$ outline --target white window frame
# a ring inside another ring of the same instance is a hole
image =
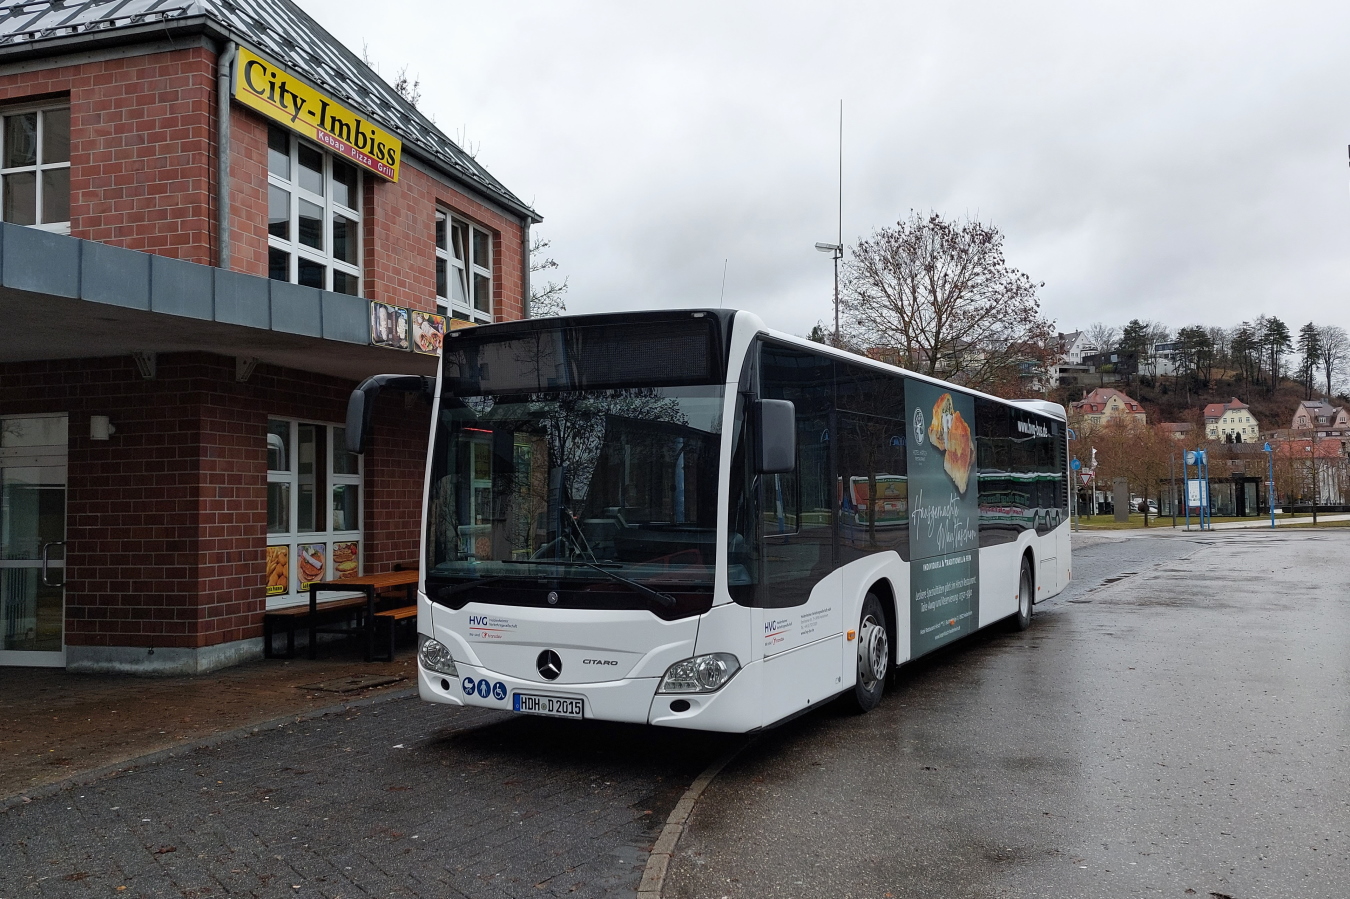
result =
[[[267,432],[270,437],[272,422],[284,422],[289,426],[288,439],[287,470],[267,470],[267,485],[278,483],[289,484],[288,532],[283,533],[267,531],[266,546],[287,545],[289,589],[287,593],[266,597],[266,608],[273,609],[308,602],[308,593],[300,591],[296,549],[299,544],[324,543],[326,547],[324,579],[334,579],[332,544],[340,542],[358,542],[358,574],[364,574],[364,512],[365,506],[364,457],[357,455],[357,474],[338,474],[334,472],[334,449],[339,445],[335,440],[345,432],[345,425],[326,422],[269,415]],[[326,448],[324,467],[324,489],[321,503],[322,529],[302,532],[298,530],[299,494],[298,437],[300,425],[312,425],[326,430]],[[333,529],[333,512],[332,499],[335,486],[357,486],[356,529]]]
[[[490,323],[494,320],[493,299],[493,272],[492,259],[494,234],[444,209],[437,209],[433,234],[437,268],[437,304],[442,314],[455,320],[477,323]],[[487,255],[486,266],[473,257],[475,235],[481,235],[486,239]],[[456,228],[461,229],[464,236],[464,260],[458,259],[450,249]],[[478,308],[478,284],[475,275],[487,279],[484,308]],[[452,286],[456,277],[461,279],[465,296],[464,302],[454,298]],[[440,270],[443,266],[445,270],[446,289],[442,291],[439,284]]]
[[[69,195],[67,199],[67,219],[59,222],[42,222],[43,202],[43,172],[71,168],[69,157],[63,162],[43,163],[42,156],[44,145],[46,112],[65,109],[69,113],[70,101],[56,103],[44,102],[20,104],[0,110],[0,118],[37,112],[37,129],[36,136],[37,150],[34,165],[3,167],[5,148],[3,123],[0,121],[0,212],[3,208],[6,176],[28,172],[35,172],[35,224],[26,227],[67,235],[70,233],[69,208]],[[69,177],[67,181],[69,192]]]
[[[271,188],[275,186],[289,193],[289,238],[278,237],[268,232],[268,247],[288,253],[286,281],[297,284],[300,258],[321,264],[324,268],[322,289],[334,291],[334,272],[341,272],[357,279],[356,296],[364,296],[363,253],[364,248],[361,209],[365,177],[359,166],[342,161],[356,172],[355,207],[339,204],[334,199],[333,154],[277,125],[269,125],[268,195],[266,201],[270,223]],[[301,199],[323,208],[322,251],[300,242],[299,213]],[[300,181],[299,151],[302,143],[322,158],[324,195],[318,195],[302,187]],[[356,233],[356,263],[341,261],[334,256],[333,215],[341,215],[351,221]],[[270,164],[270,138],[274,131],[287,136],[290,162],[290,179],[272,171]]]

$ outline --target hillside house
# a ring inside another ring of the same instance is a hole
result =
[[[1112,388],[1100,387],[1085,393],[1083,399],[1070,404],[1071,414],[1077,417],[1083,430],[1088,433],[1116,420],[1132,426],[1144,427],[1147,423],[1145,411],[1140,403],[1119,390]]]
[[[1253,443],[1259,439],[1260,428],[1248,405],[1234,397],[1227,403],[1210,403],[1205,408],[1203,414],[1207,439],[1220,440],[1230,443]]]

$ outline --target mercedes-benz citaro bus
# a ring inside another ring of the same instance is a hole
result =
[[[445,337],[439,379],[388,375],[370,378],[354,393],[348,412],[349,449],[362,452],[379,389],[426,389],[434,409],[425,487],[419,611],[419,694],[427,701],[536,714],[734,732],[763,729],[841,696],[864,712],[878,704],[890,670],[997,622],[1029,626],[1034,603],[1057,594],[1069,580],[1067,429],[1063,408],[1047,402],[1003,400],[771,330],[744,310],[680,310],[535,319],[456,330]]]

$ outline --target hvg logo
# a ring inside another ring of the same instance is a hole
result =
[[[487,617],[479,615],[473,615],[469,616],[469,626],[487,626]]]

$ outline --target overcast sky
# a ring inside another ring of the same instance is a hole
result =
[[[359,54],[363,44],[389,80],[404,63],[422,81],[422,107],[450,136],[477,148],[479,161],[546,219],[539,229],[572,285],[566,299],[571,312],[718,304],[726,261],[725,306],[756,310],[774,327],[799,333],[832,316],[832,264],[812,246],[837,234],[838,102],[844,101],[843,239],[847,245],[915,210],[979,218],[1004,232],[1009,262],[1043,284],[1042,309],[1064,331],[1134,318],[1228,326],[1263,313],[1280,315],[1295,330],[1308,320],[1350,327],[1349,3],[1030,2],[622,3],[299,0],[311,15]]]

